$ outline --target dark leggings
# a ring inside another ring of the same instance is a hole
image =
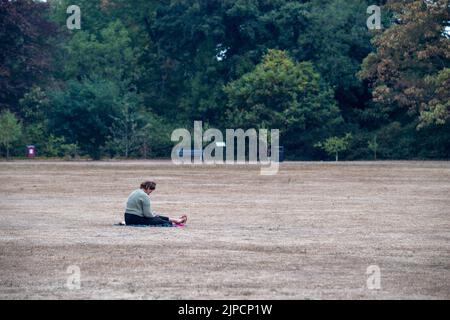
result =
[[[143,217],[132,214],[125,213],[125,221],[126,225],[142,225],[163,226],[172,226],[172,224],[169,219],[170,218],[162,216],[148,217]]]

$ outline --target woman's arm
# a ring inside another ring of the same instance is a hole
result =
[[[151,205],[149,197],[146,195],[144,197],[143,195],[141,201],[142,205],[142,208],[144,217],[146,217],[150,218],[154,217],[153,213],[151,211]]]

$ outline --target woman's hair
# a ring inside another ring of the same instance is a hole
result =
[[[151,181],[147,181],[142,183],[141,183],[140,187],[141,189],[150,190],[148,189],[152,190],[155,190],[156,186],[156,183]]]

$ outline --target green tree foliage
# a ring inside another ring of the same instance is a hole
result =
[[[49,93],[51,106],[49,113],[51,130],[57,136],[62,136],[66,138],[69,143],[75,143],[79,144],[82,150],[87,153],[95,159],[101,158],[100,149],[105,143],[109,134],[114,121],[114,117],[118,116],[120,105],[125,102],[121,96],[119,87],[116,83],[105,80],[89,80],[87,79],[81,82],[75,80],[71,80],[67,82],[64,90],[57,90]]]
[[[109,23],[97,33],[91,33],[87,31],[80,31],[73,36],[66,47],[68,56],[64,69],[64,78],[68,79],[63,87],[52,92],[50,101],[51,107],[50,113],[51,127],[53,133],[67,137],[69,142],[79,144],[81,150],[96,158],[101,157],[101,153],[108,141],[110,153],[118,153],[128,157],[134,147],[137,114],[142,100],[136,88],[136,83],[140,73],[138,50],[134,48],[128,31],[120,21],[116,20]]]
[[[361,61],[371,52],[370,35],[366,25],[367,13],[366,15],[367,6],[375,3],[374,1],[356,0],[315,0],[302,3],[298,2],[294,4],[290,2],[285,7],[293,7],[291,16],[300,15],[301,19],[289,19],[290,25],[298,27],[295,42],[285,44],[295,59],[302,61],[311,61],[327,83],[334,88],[336,100],[346,121],[351,123],[357,121],[359,112],[363,107],[366,96],[366,91],[363,83],[357,78],[356,73],[360,69]],[[285,34],[286,27],[279,28],[280,38]]]
[[[138,149],[139,133],[143,126],[143,120],[141,115],[137,112],[135,104],[126,101],[123,105],[119,106],[118,116],[111,116],[113,121],[108,138],[107,147],[113,155],[116,153],[125,157],[128,158],[132,152]]]
[[[138,143],[139,147],[137,156],[147,158],[151,156],[158,157],[167,157],[167,155],[171,153],[171,149],[173,148],[173,144],[171,140],[171,135],[172,131],[179,127],[176,123],[170,122],[160,117],[156,116],[151,112],[142,112],[142,117],[145,121],[145,125],[138,131]]]
[[[379,147],[379,145],[377,141],[377,136],[373,136],[375,137],[373,139],[368,141],[368,148],[373,152],[374,160],[378,159],[377,158],[377,154]]]
[[[418,0],[403,1],[399,0],[388,0],[386,8],[392,11],[394,20],[392,25],[374,38],[373,42],[377,51],[372,53],[364,60],[360,74],[361,78],[369,82],[373,89],[373,97],[375,102],[384,106],[384,111],[388,117],[396,116],[400,112],[408,111],[410,116],[414,116],[414,120],[421,114],[418,123],[420,127],[431,124],[445,124],[450,116],[449,99],[450,38],[447,28],[450,24],[449,0],[426,1]]]
[[[4,110],[0,115],[0,143],[6,150],[6,157],[9,158],[10,154],[10,150],[11,144],[19,139],[21,135],[22,131],[22,126],[14,114],[7,110]]]
[[[228,112],[231,123],[236,127],[271,128],[279,128],[289,152],[302,151],[311,144],[312,137],[325,135],[342,121],[331,90],[321,83],[320,75],[314,71],[312,64],[307,62],[296,63],[284,51],[274,50],[269,50],[261,62],[253,71],[230,83],[225,88],[228,98]]]
[[[372,159],[374,154],[367,142],[377,136],[377,157],[381,159],[450,158],[449,83],[449,30],[448,1],[396,0],[169,0],[159,1],[137,0],[51,0],[0,0],[0,109],[10,109],[23,125],[23,136],[12,145],[11,153],[22,150],[27,143],[36,145],[40,155],[74,156],[78,153],[96,158],[104,156],[137,157],[168,157],[171,149],[170,133],[174,128],[191,127],[194,120],[202,120],[205,127],[226,128],[249,127],[282,129],[281,144],[286,147],[286,157],[294,159],[321,159],[324,155],[313,143],[352,132],[352,144],[344,155],[348,159]],[[368,5],[382,5],[383,30],[369,31],[366,25]],[[77,4],[81,10],[81,30],[67,30],[67,6]]]
[[[331,137],[322,142],[317,143],[316,142],[315,147],[322,149],[326,152],[331,155],[335,155],[335,160],[338,161],[339,159],[339,152],[342,152],[347,150],[352,139],[352,135],[349,133],[345,135],[347,136],[341,138],[337,137]]]
[[[69,59],[66,60],[64,65],[65,71],[65,78],[70,79],[100,78],[109,80],[121,85],[121,89],[125,91],[129,89],[139,76],[140,72],[138,63],[139,55],[138,50],[134,48],[128,31],[120,21],[114,21],[109,24],[99,32],[99,36],[83,31],[77,32],[70,41],[67,48]]]
[[[42,83],[47,77],[50,70],[50,43],[55,34],[56,30],[54,24],[47,20],[46,16],[48,12],[48,4],[42,2],[27,0],[0,0],[0,110],[7,108],[15,112],[20,116],[22,111],[18,107],[18,101],[31,87],[37,83]]]
[[[22,118],[25,124],[33,124],[43,122],[45,121],[45,111],[48,106],[48,99],[45,93],[42,88],[37,86],[33,86],[28,93],[27,92],[21,100],[20,98],[19,104],[21,108]]]
[[[29,92],[25,94],[23,98],[19,100],[19,106],[21,110],[23,127],[23,133],[22,142],[27,145],[33,145],[41,152],[46,149],[47,142],[49,135],[47,113],[47,109],[49,105],[46,93],[39,86],[33,86]],[[46,155],[44,151],[43,155]]]
[[[43,150],[46,156],[51,157],[64,157],[67,159],[75,158],[78,154],[78,148],[77,144],[67,144],[65,137],[57,137],[51,134],[50,134],[44,146]]]
[[[423,104],[423,109],[420,113],[420,120],[419,129],[432,124],[443,125],[449,122],[450,114],[450,68],[444,68],[434,75],[428,76],[425,79],[426,90],[429,94],[429,98],[428,102]],[[450,44],[449,49],[450,51]]]

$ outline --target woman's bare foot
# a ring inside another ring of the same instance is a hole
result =
[[[181,216],[181,217],[177,219],[173,218],[170,219],[171,222],[177,224],[182,224],[186,223],[187,219],[187,217],[188,216],[185,215]]]

